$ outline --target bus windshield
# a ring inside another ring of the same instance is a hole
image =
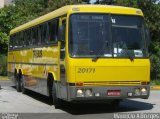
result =
[[[143,18],[138,16],[124,15],[117,15],[97,14],[74,14],[70,16],[69,39],[69,50],[71,57],[120,57],[125,58],[130,57],[137,58],[135,57],[141,58],[146,57],[147,53],[147,37],[145,28]]]

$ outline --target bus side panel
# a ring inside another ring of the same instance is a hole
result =
[[[58,76],[58,46],[45,46],[47,47],[37,48],[32,49],[30,53],[33,55],[32,59],[32,63],[31,63],[28,65],[23,65],[23,67],[24,71],[26,88],[30,89],[42,94],[47,95],[48,95],[47,82],[48,71],[49,72],[54,72],[57,78]],[[23,58],[27,58],[27,56]]]

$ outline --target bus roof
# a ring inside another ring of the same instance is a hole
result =
[[[84,12],[89,13],[104,13],[119,14],[134,15],[143,16],[143,14],[141,10],[140,9],[125,7],[120,6],[106,5],[69,5],[62,7],[58,9],[47,14],[33,20],[20,26],[15,28],[10,31],[10,35],[14,34],[18,32],[26,29],[39,24],[52,19],[60,16],[65,15],[69,13],[81,13],[79,12],[86,13]]]

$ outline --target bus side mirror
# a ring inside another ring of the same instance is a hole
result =
[[[59,27],[58,30],[58,41],[65,42],[65,29],[63,25]]]

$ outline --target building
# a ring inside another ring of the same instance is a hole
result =
[[[6,5],[7,5],[11,4],[13,0],[0,0],[0,8],[2,8]]]

